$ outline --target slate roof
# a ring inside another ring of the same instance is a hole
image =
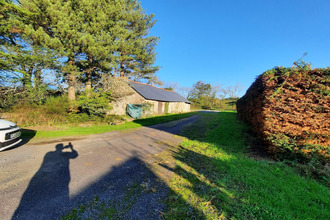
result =
[[[147,84],[130,81],[129,84],[133,89],[143,97],[148,100],[160,101],[169,102],[184,102],[190,104],[191,104],[191,102],[185,98],[173,91],[170,91],[152,86]]]

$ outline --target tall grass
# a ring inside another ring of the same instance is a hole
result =
[[[68,116],[67,110],[69,105],[67,98],[59,96],[61,97],[51,97],[42,105],[35,105],[27,103],[20,104],[13,107],[9,113],[10,120],[11,120],[23,127],[33,125],[52,125],[60,123],[64,123],[68,122],[67,116]]]

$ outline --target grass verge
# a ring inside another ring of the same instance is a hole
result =
[[[161,116],[157,116],[144,119],[140,119],[118,125],[110,125],[106,124],[85,126],[80,126],[76,124],[72,124],[64,126],[57,127],[53,130],[39,130],[35,131],[30,129],[22,129],[22,137],[25,138],[44,139],[64,137],[80,136],[84,135],[97,134],[111,131],[116,130],[121,130],[133,128],[137,128],[143,126],[148,126],[167,122],[177,120],[188,117],[198,114],[198,112],[188,112],[190,113],[176,114],[170,114]]]
[[[189,218],[198,219],[330,219],[330,193],[329,188],[312,179],[299,175],[296,170],[280,162],[265,160],[255,160],[247,154],[249,147],[246,141],[245,125],[236,119],[236,112],[223,112],[216,114],[207,114],[202,116],[198,123],[186,130],[182,135],[188,138],[179,147],[171,149],[172,153],[161,159],[168,162],[160,165],[174,172],[173,177],[169,180],[164,179],[171,189],[167,202],[167,209],[164,215],[165,219],[185,219]]]

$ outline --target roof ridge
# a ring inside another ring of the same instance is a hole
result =
[[[128,80],[128,81],[139,84],[150,86],[155,88],[158,89],[164,90],[170,92],[176,92],[172,90],[173,91],[162,88],[157,87],[149,84],[138,82],[132,80]]]

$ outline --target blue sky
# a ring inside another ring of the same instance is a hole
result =
[[[309,53],[303,60],[312,63],[312,67],[330,67],[330,0],[324,0],[141,0],[142,8],[149,14],[154,14],[157,22],[151,31],[152,35],[161,37],[156,50],[158,54],[156,64],[162,66],[161,70],[157,73],[158,77],[165,82],[175,82],[184,87],[190,87],[199,80],[213,84],[219,84],[225,87],[239,83],[244,87],[242,96],[258,75],[276,66],[291,67],[294,61],[298,60],[305,52]]]

